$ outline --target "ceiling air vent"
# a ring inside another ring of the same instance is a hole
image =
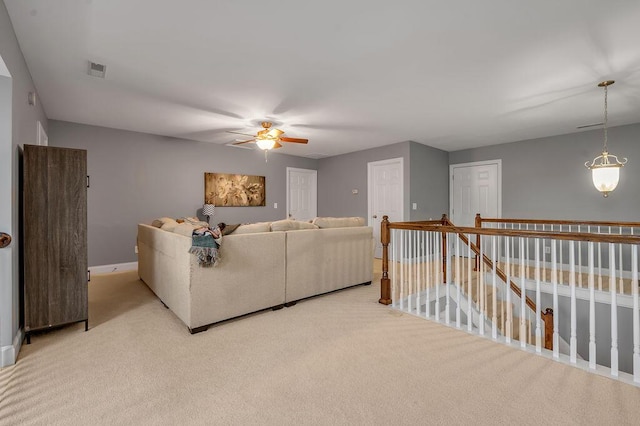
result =
[[[96,63],[89,61],[89,69],[88,73],[92,76],[101,78],[105,78],[106,70],[106,65],[102,64]]]

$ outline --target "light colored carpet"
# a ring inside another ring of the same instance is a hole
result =
[[[640,420],[640,389],[411,316],[404,315],[379,304],[379,276],[371,287],[358,287],[304,301],[291,308],[265,312],[226,323],[194,336],[138,279],[135,271],[93,276],[89,288],[90,306],[90,331],[84,332],[82,323],[33,337],[31,345],[23,345],[17,365],[0,370],[0,425],[179,424],[277,424],[308,425],[469,424],[637,424]]]

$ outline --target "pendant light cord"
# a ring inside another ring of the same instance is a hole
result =
[[[607,91],[608,87],[606,84],[604,87],[605,94],[604,101],[604,152],[608,152],[608,139],[607,130],[608,112]]]

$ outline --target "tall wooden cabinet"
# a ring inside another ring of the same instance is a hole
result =
[[[24,275],[24,325],[28,344],[30,340],[30,332],[76,322],[85,322],[85,331],[88,327],[87,216],[87,171],[85,150],[41,146],[25,145],[23,155],[23,253]]]

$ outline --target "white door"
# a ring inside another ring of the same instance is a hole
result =
[[[12,120],[11,116],[12,106],[12,82],[4,63],[0,57],[0,232],[9,235],[13,239],[17,238],[16,232],[12,228],[12,217],[13,203],[12,199],[13,173],[12,161],[15,155],[12,151]],[[14,303],[16,299],[14,291],[18,285],[14,285],[13,256],[13,251],[16,245],[13,240],[6,248],[0,248],[0,368],[14,363],[16,354],[13,346],[12,337],[15,331],[14,327],[15,319]]]
[[[501,218],[501,160],[493,160],[489,161],[450,165],[450,180],[452,191],[450,198],[451,210],[450,215],[451,220],[455,225],[473,227],[475,223],[475,214],[480,213],[482,217]]]
[[[368,223],[373,229],[373,233],[375,241],[375,258],[382,258],[382,248],[380,236],[381,222],[384,215],[388,216],[390,222],[398,222],[403,221],[404,217],[403,161],[403,158],[392,159],[368,163],[368,184],[369,216]]]
[[[311,220],[317,216],[317,170],[300,169],[287,167],[287,217],[302,221],[307,221]]]

